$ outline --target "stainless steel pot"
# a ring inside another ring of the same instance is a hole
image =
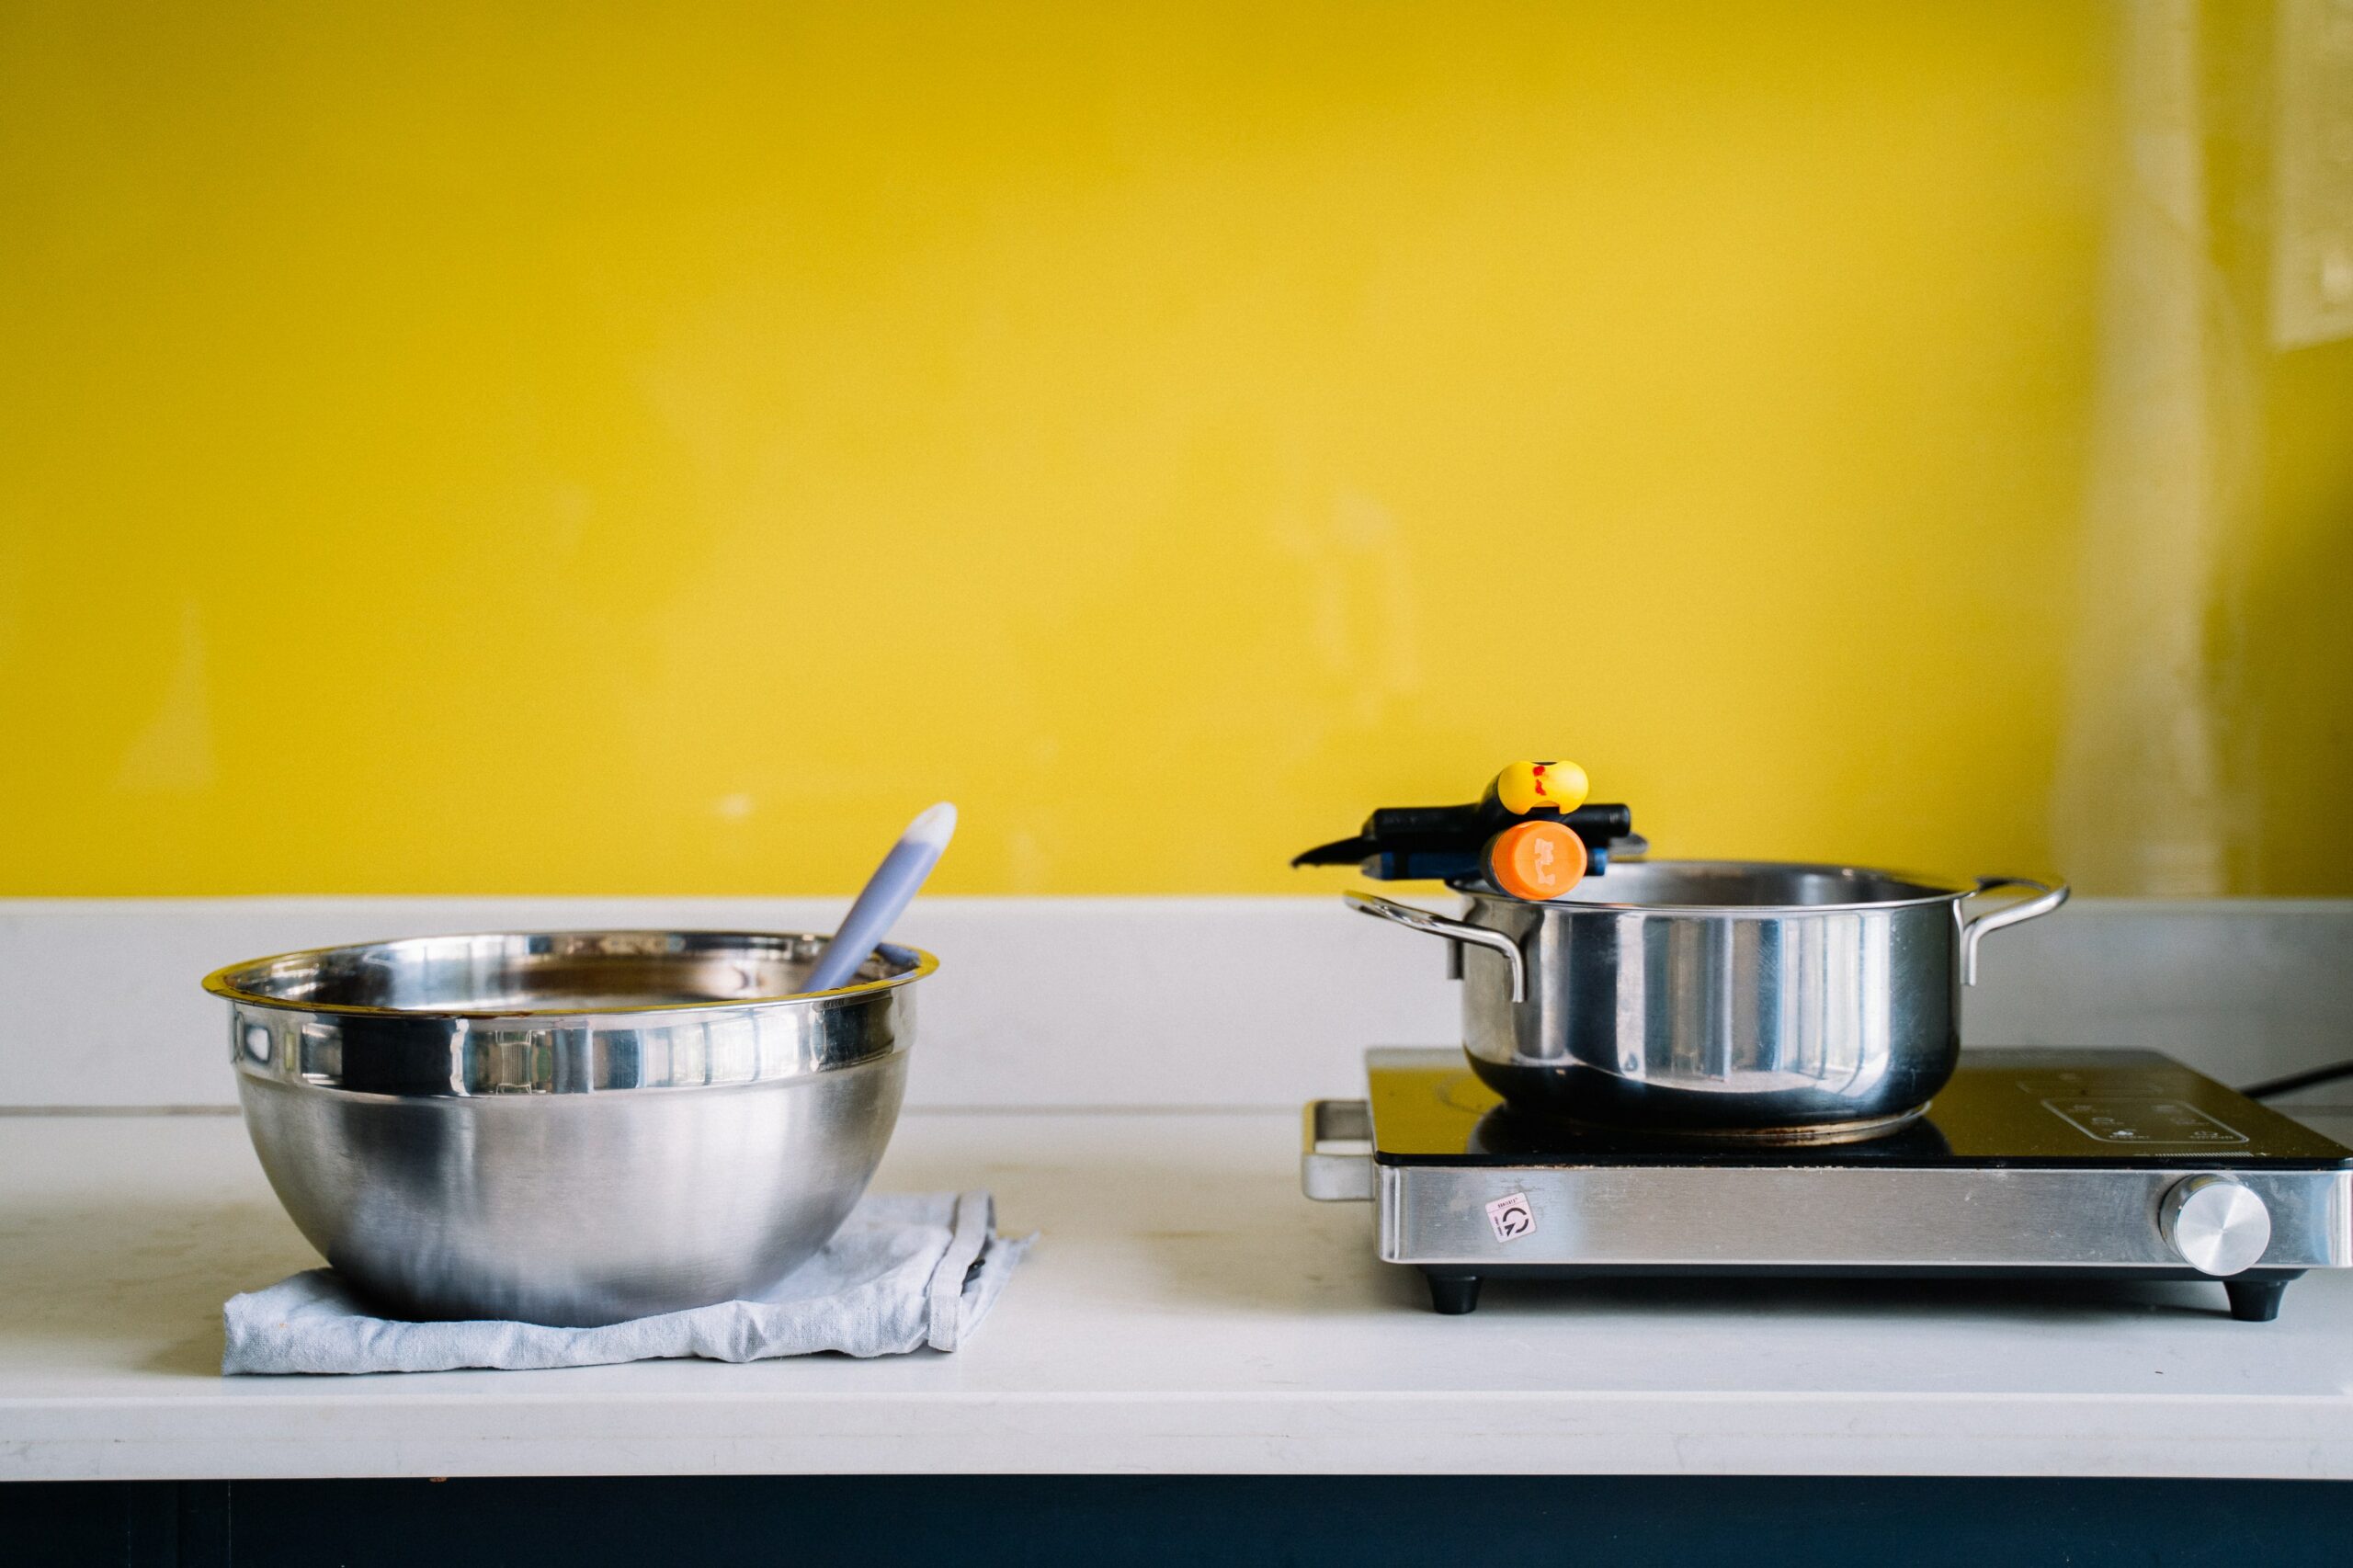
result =
[[[794,994],[825,938],[818,935],[585,930],[438,937],[296,953],[226,967],[203,983],[231,1004],[230,1044],[248,1131],[272,1186],[302,1233],[358,1289],[400,1314],[591,1325],[730,1300],[774,1283],[822,1247],[863,1192],[885,1148],[900,1106],[914,1025],[912,985],[938,967],[927,952],[885,944],[841,990]]]
[[[1960,987],[1974,983],[1977,949],[1986,934],[2056,909],[2069,895],[2065,884],[2000,876],[1967,882],[1837,866],[1665,860],[1619,863],[1559,900],[1523,903],[1472,881],[1449,883],[1466,902],[1461,921],[1367,894],[1346,894],[1350,907],[1449,940],[1462,990],[1463,1041],[1476,1073],[1516,1108],[1593,1123],[1788,1141],[1870,1136],[1915,1117],[1950,1076],[1958,1057]],[[1983,894],[2029,889],[2033,896],[1972,914],[1967,906]]]

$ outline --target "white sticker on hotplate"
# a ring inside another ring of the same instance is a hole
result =
[[[1518,1192],[1486,1204],[1485,1210],[1499,1243],[1509,1243],[1533,1234],[1538,1227],[1525,1192]]]

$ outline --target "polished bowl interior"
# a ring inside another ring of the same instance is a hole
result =
[[[796,995],[826,938],[818,935],[710,931],[559,931],[426,937],[290,953],[229,967],[206,983],[215,993],[315,1007],[458,1013],[591,1012],[779,999]],[[886,949],[869,960],[858,979],[870,983],[907,974],[919,965],[910,949]]]
[[[355,1286],[390,1311],[416,1317],[496,1317],[560,1324],[603,1324],[754,1294],[781,1278],[823,1246],[863,1192],[884,1150],[902,1099],[914,1026],[912,985],[937,967],[921,950],[885,944],[846,988],[809,995],[795,991],[825,940],[817,934],[586,930],[425,937],[283,955],[222,969],[205,983],[231,1004],[231,1048],[249,1132],[270,1182],[301,1231]]]

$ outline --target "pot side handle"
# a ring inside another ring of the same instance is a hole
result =
[[[1962,921],[1961,935],[1961,975],[1963,985],[1976,984],[1978,946],[1987,934],[2052,913],[2069,900],[2070,889],[2066,882],[2010,876],[1980,876],[1976,892],[1964,896],[1962,903],[1990,892],[2008,888],[2037,889],[2037,896],[2006,904]]]
[[[1449,918],[1423,909],[1372,895],[1352,892],[1342,895],[1345,903],[1350,908],[1415,931],[1486,948],[1502,955],[1510,968],[1511,1001],[1520,1003],[1527,999],[1526,960],[1517,944],[1499,932]]]

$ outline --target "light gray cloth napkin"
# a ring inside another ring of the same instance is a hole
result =
[[[870,1358],[928,1347],[953,1352],[972,1335],[1036,1236],[1007,1238],[995,1235],[993,1199],[986,1191],[866,1197],[816,1257],[757,1297],[592,1328],[563,1328],[506,1321],[414,1322],[374,1317],[330,1268],[305,1271],[262,1290],[235,1296],[226,1303],[223,1373],[348,1373],[443,1370],[465,1368],[540,1369],[689,1357],[738,1362],[824,1351]]]

